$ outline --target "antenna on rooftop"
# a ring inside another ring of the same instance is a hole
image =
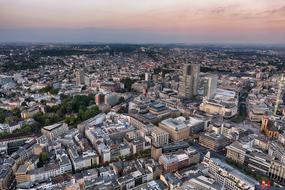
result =
[[[278,82],[278,90],[276,100],[274,111],[274,116],[278,115],[277,114],[277,112],[280,101],[282,90],[285,80],[283,73],[279,81]]]

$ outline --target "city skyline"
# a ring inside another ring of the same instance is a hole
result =
[[[9,1],[0,0],[0,42],[95,42],[118,43],[250,43],[256,43],[285,44],[285,2],[281,0],[276,0],[272,1],[266,0],[253,0],[249,1],[239,0],[230,1],[216,0],[189,1],[183,0],[178,1],[170,0],[163,0],[153,1],[147,0],[142,2],[126,0],[116,1],[112,0],[102,1],[93,1],[89,0],[81,1],[68,1],[64,0],[58,1],[13,0]]]

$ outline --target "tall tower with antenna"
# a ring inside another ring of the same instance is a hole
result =
[[[278,82],[278,90],[276,100],[274,111],[274,116],[278,115],[277,114],[277,112],[279,105],[280,101],[283,87],[285,82],[285,78],[283,74],[282,73],[280,80]]]

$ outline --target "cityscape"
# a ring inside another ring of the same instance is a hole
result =
[[[51,0],[39,2],[31,0],[21,1],[0,1],[0,186],[0,190],[187,190],[285,190],[285,14],[285,2],[264,0],[251,0],[247,2],[236,0],[231,3],[219,0],[184,1],[166,0],[135,2],[130,0],[82,1]],[[199,30],[205,31],[196,35]]]

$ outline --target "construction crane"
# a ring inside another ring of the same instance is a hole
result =
[[[278,90],[276,100],[274,111],[274,116],[277,116],[277,112],[279,105],[281,97],[283,87],[285,80],[285,78],[283,74],[282,75],[279,81],[277,82],[279,83],[278,86]]]

